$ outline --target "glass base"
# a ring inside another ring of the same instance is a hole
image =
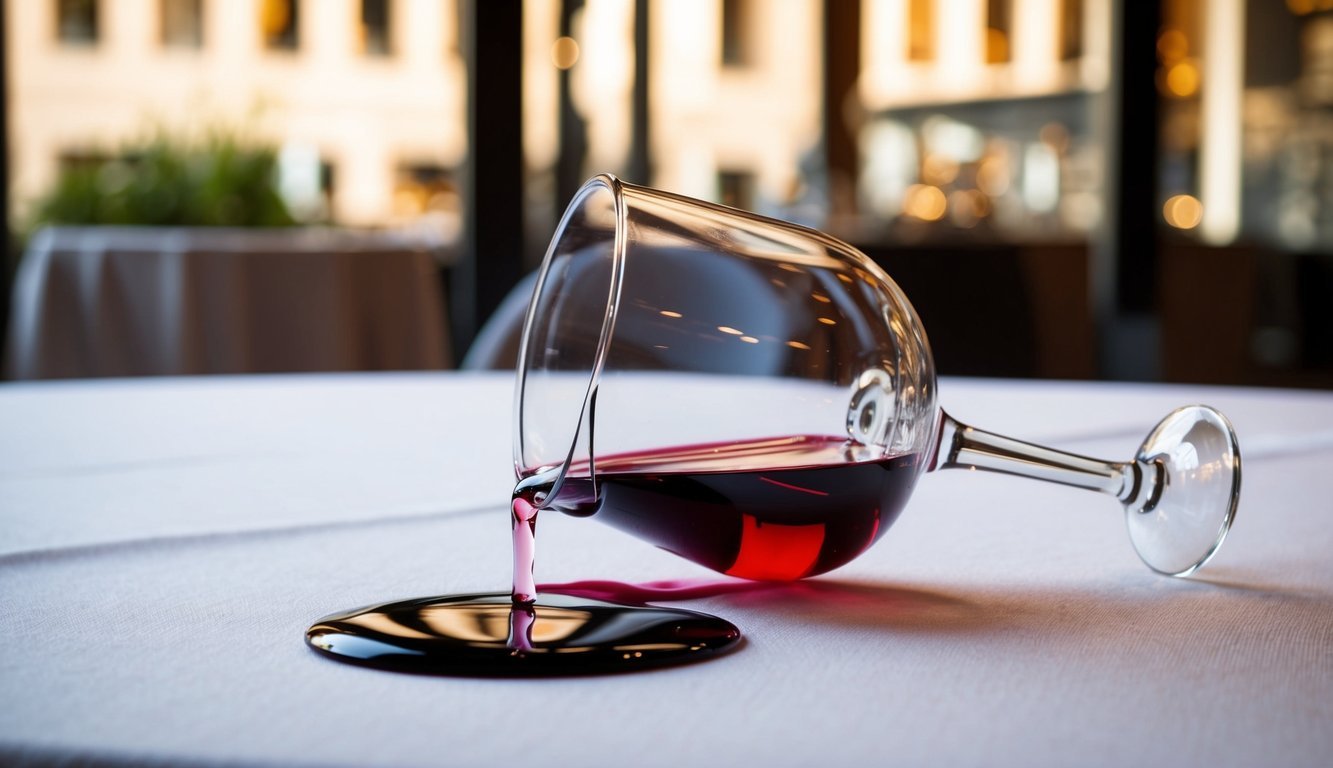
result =
[[[1137,486],[1125,503],[1130,538],[1141,559],[1154,570],[1172,576],[1188,576],[1206,563],[1220,547],[1234,519],[1240,494],[1241,460],[1236,434],[1228,420],[1213,408],[1197,405],[1177,409],[1160,422],[1143,443],[1135,458]]]

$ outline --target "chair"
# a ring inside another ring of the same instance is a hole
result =
[[[534,271],[522,278],[508,293],[480,330],[469,348],[460,365],[462,370],[496,370],[515,369],[517,362],[523,325],[534,290],[538,273]]]

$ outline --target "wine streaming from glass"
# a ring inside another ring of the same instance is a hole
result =
[[[962,424],[937,406],[935,369],[924,329],[906,297],[883,270],[854,248],[818,231],[602,176],[587,181],[566,210],[543,261],[525,322],[516,382],[514,454],[517,483],[511,502],[514,560],[512,591],[391,602],[325,617],[306,631],[309,646],[333,658],[387,669],[464,675],[536,675],[623,671],[704,658],[735,648],[741,633],[723,619],[677,608],[630,606],[538,592],[534,579],[535,531],[541,512],[591,517],[721,573],[745,579],[789,581],[826,572],[849,562],[879,539],[900,513],[922,473],[951,468],[987,470],[1105,492],[1123,503],[1132,546],[1151,569],[1174,577],[1192,574],[1217,551],[1235,515],[1240,489],[1240,454],[1234,430],[1218,411],[1197,404],[1167,414],[1128,461],[1103,461],[1018,441]]]

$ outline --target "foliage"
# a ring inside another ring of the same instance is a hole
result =
[[[62,172],[54,188],[34,204],[32,228],[48,224],[269,227],[294,225],[295,221],[276,188],[277,153],[269,147],[248,146],[229,133],[212,133],[200,139],[174,138],[164,134],[109,154],[115,159],[71,165]]]

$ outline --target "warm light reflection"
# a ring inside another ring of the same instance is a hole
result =
[[[799,341],[792,340],[785,343],[790,348],[807,351],[811,349],[810,346]]]
[[[1165,85],[1167,90],[1171,95],[1182,98],[1191,96],[1197,93],[1200,83],[1200,75],[1198,67],[1192,60],[1187,59],[1176,63],[1167,70],[1165,77]]]
[[[927,183],[935,185],[946,185],[952,182],[957,178],[960,168],[959,164],[954,158],[938,153],[927,154],[923,161],[921,172],[922,177]]]
[[[555,67],[562,70],[567,70],[573,67],[578,61],[580,52],[579,45],[572,37],[562,36],[555,40],[551,48],[551,59]]]
[[[356,616],[348,620],[348,623],[363,627],[370,630],[391,636],[430,640],[434,635],[413,628],[399,623],[384,614],[374,613],[369,613]],[[494,638],[479,629],[473,633],[470,628],[464,627],[469,630],[464,639],[477,640],[490,640]]]
[[[987,195],[994,197],[1002,196],[1008,191],[1010,184],[1010,174],[1007,163],[1002,157],[997,156],[988,158],[982,161],[978,169],[976,182],[979,189]]]
[[[821,317],[817,319],[819,323],[831,326],[836,324],[836,320],[826,317]]]
[[[1170,63],[1184,58],[1188,52],[1188,39],[1180,29],[1168,28],[1160,34],[1157,45],[1158,55],[1163,62]]]
[[[741,341],[752,344],[758,344],[759,340],[755,337],[746,335],[747,336],[741,336],[740,339]]]
[[[1294,14],[1300,16],[1307,15],[1313,12],[1316,7],[1316,0],[1286,0],[1287,8]]]
[[[616,646],[613,650],[626,651],[634,651],[633,655],[637,657],[641,657],[643,651],[667,650],[675,650],[679,647],[675,644],[665,643],[638,643],[631,645]],[[691,647],[691,650],[696,650],[700,647]]]
[[[974,226],[989,213],[990,205],[988,198],[978,190],[956,190],[948,195],[948,205],[952,222],[962,228],[970,228]]]
[[[662,316],[670,318],[674,318],[678,319],[683,317],[682,313],[674,311],[668,310],[662,310],[658,312]]]
[[[439,606],[426,606],[419,613],[420,621],[437,636],[447,636],[479,643],[502,642],[508,637],[510,630],[510,616],[511,610],[507,607],[498,607],[487,610],[479,610],[470,614]],[[367,619],[358,616],[358,621],[364,623]],[[400,633],[405,630],[395,630]]]
[[[592,616],[589,612],[577,609],[563,608],[553,610],[549,607],[543,607],[538,613],[530,631],[531,640],[535,643],[545,643],[552,644],[562,641],[587,625]]]
[[[1200,224],[1203,216],[1203,206],[1197,198],[1187,194],[1174,195],[1163,205],[1163,216],[1168,224],[1179,229],[1192,229]]]
[[[832,302],[831,298],[825,295],[818,293],[812,293],[811,296],[815,301],[827,304]]]
[[[349,622],[373,631],[400,638],[428,639],[448,637],[482,645],[505,643],[513,630],[513,608],[498,605],[491,607],[480,607],[472,611],[457,611],[448,606],[424,606],[417,614],[417,619],[428,632],[400,623],[385,615],[370,613],[354,617]],[[533,643],[557,643],[573,635],[588,624],[593,615],[585,610],[544,606],[539,608],[529,631]]]
[[[935,186],[923,184],[912,184],[906,191],[903,203],[903,209],[906,214],[927,221],[936,221],[943,217],[947,208],[947,200],[942,190]]]
[[[738,336],[743,335],[743,331],[731,327],[725,326],[718,326],[717,330],[723,333]]]

